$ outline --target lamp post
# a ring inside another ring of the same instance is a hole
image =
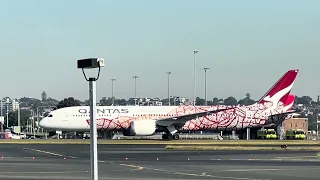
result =
[[[89,83],[89,87],[90,107],[90,154],[91,174],[91,180],[98,180],[98,164],[97,143],[97,134],[96,113],[96,82],[99,78],[100,72],[100,68],[105,66],[104,61],[104,59],[100,58],[90,58],[86,59],[82,59],[77,61],[77,66],[82,69],[83,74],[85,78]],[[92,69],[94,68],[99,68],[99,69],[97,77],[90,77],[88,80],[84,72],[84,69]]]
[[[170,72],[166,72],[166,73],[168,76],[168,105],[170,106],[171,105],[170,100],[170,75],[173,73],[169,71]]]
[[[6,113],[6,118],[7,124],[7,128],[9,128],[9,121],[8,117],[9,111],[9,105],[8,107],[9,104],[7,102],[6,106],[7,104]]]
[[[114,105],[114,81],[117,79],[111,79],[112,87],[112,105]]]
[[[194,56],[194,78],[193,93],[193,104],[195,107],[195,103],[196,89],[196,55],[198,52],[198,50],[194,50],[193,52]]]
[[[208,67],[203,68],[201,69],[204,70],[204,94],[205,102],[205,106],[207,106],[207,79],[206,74],[207,70],[211,69]]]
[[[7,98],[5,103],[6,105],[6,118],[7,124],[6,122],[7,128],[9,128],[9,121],[8,117],[9,113],[9,105],[10,101],[9,98]]]
[[[3,116],[3,103],[2,99],[0,100],[1,106],[1,116]]]
[[[20,103],[18,100],[18,129],[19,127],[18,135],[20,135],[21,131],[21,124],[20,120],[21,122],[20,117]]]
[[[319,138],[319,125],[320,121],[319,120],[319,116],[320,114],[317,114],[316,122],[316,126],[317,132],[316,131],[317,141]]]
[[[33,110],[32,108],[32,126],[33,136],[35,140],[35,120],[34,115],[35,117],[35,112]]]
[[[135,99],[134,97],[135,106],[136,104],[137,99],[136,96],[136,79],[140,77],[136,76],[133,76],[134,80],[135,79],[134,83],[135,85],[134,84],[135,88],[135,93],[134,95]]]

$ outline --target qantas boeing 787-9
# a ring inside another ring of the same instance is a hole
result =
[[[299,70],[295,69],[286,72],[259,101],[251,105],[245,106],[226,106],[222,105],[214,106],[131,106],[97,106],[97,129],[100,131],[122,131],[125,136],[150,136],[155,134],[155,132],[165,132],[162,137],[164,139],[179,139],[178,131],[182,131],[225,130],[236,130],[250,128],[257,128],[269,125],[278,125],[296,111],[291,110],[295,95],[289,94],[292,88]],[[53,110],[45,117],[40,121],[39,126],[46,129],[65,131],[90,131],[90,119],[89,106],[74,106]]]

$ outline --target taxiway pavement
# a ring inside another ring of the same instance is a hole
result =
[[[304,179],[317,180],[320,178],[319,172],[320,159],[316,157],[316,152],[279,151],[184,151],[166,150],[164,145],[98,145],[99,173],[99,180],[108,179],[126,179],[130,180],[141,179],[149,180],[176,179],[209,179],[220,180],[224,179],[235,180],[281,180],[285,179],[296,180]],[[90,179],[90,152],[89,145],[30,145],[0,144],[0,179],[15,180],[51,180],[62,179],[67,180],[86,179]]]

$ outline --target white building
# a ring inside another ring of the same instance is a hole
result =
[[[19,106],[19,101],[16,99],[12,99],[9,105],[9,107],[10,111],[14,111],[18,110]]]
[[[19,106],[19,103],[17,99],[11,99],[8,97],[4,97],[6,98],[0,99],[0,110],[1,112],[0,117],[2,113],[3,117],[7,112],[10,112],[18,110]]]

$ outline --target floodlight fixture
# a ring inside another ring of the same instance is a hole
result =
[[[77,67],[82,70],[84,76],[87,81],[95,81],[99,79],[100,72],[100,68],[105,66],[105,62],[103,58],[88,58],[84,59],[81,59],[77,61]],[[85,74],[84,69],[93,69],[95,68],[99,68],[98,74],[96,78],[90,78],[88,80]]]

